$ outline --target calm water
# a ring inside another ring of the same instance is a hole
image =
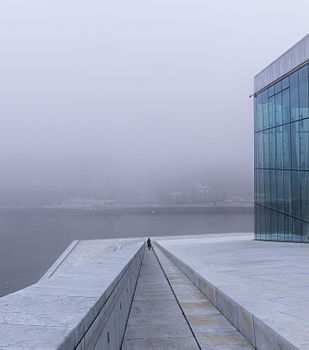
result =
[[[75,239],[90,239],[147,236],[215,233],[242,232],[253,232],[253,214],[249,213],[240,214],[236,213],[197,213],[179,214],[175,213],[157,214],[121,214],[113,213],[94,215],[89,213],[81,214],[36,211],[22,210],[0,210],[0,296],[4,295],[24,287],[35,282],[45,273],[48,268],[63,251],[70,242]]]

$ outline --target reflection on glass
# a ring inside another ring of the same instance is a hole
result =
[[[309,242],[309,99],[308,77],[309,71],[308,66],[305,66],[256,95],[254,108],[255,118],[254,124],[255,128],[255,173],[255,239],[272,240],[302,242]]]

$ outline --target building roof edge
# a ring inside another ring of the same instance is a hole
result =
[[[257,92],[286,74],[302,64],[305,61],[309,60],[309,34],[308,34],[300,40],[289,49],[282,54],[257,74],[254,77],[254,93]]]

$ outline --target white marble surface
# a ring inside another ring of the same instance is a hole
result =
[[[68,254],[61,256],[49,271],[49,277],[45,275],[39,282],[29,287],[1,298],[0,299],[0,350],[53,349],[73,349],[83,336],[105,303],[108,297],[115,287],[129,262],[143,245],[143,240],[104,240],[82,241],[77,242]]]
[[[157,242],[204,278],[220,291],[217,295],[217,302],[222,304],[221,308],[234,306],[228,303],[224,306],[226,299],[230,298],[250,313],[256,317],[255,332],[255,337],[259,339],[258,348],[265,350],[269,348],[263,342],[263,337],[268,337],[275,346],[274,349],[309,349],[309,244],[254,241],[253,234],[232,234],[224,237],[219,235],[207,236],[203,238],[163,240]],[[282,339],[276,339],[276,333],[282,335]],[[235,323],[240,322],[238,313]],[[287,340],[284,345],[280,344],[283,339]],[[233,308],[225,312],[233,313]]]

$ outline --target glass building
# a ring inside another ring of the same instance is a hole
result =
[[[256,76],[254,80],[254,109],[255,187],[255,239],[262,240],[302,242],[309,242],[309,95],[308,91],[309,57],[309,34]]]

